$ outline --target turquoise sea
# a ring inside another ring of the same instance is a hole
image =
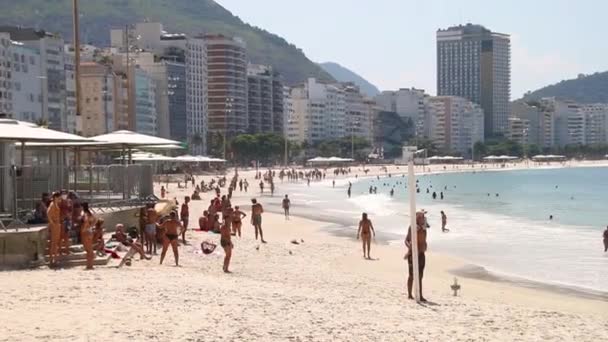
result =
[[[417,207],[427,210],[430,225],[429,248],[433,251],[458,257],[495,273],[555,285],[608,293],[608,253],[603,253],[602,232],[608,224],[608,168],[591,168],[537,169],[515,171],[497,171],[436,174],[417,177],[420,192],[417,196]],[[307,187],[301,184],[279,184],[277,196],[289,193],[293,204],[292,214],[333,222],[333,228],[347,233],[354,230],[362,212],[369,213],[376,228],[386,239],[401,243],[408,225],[407,179],[400,173],[392,176],[342,179],[337,180],[334,188],[330,178]],[[440,210],[447,213],[449,233],[441,233]],[[353,182],[352,197],[348,199],[346,193],[348,181]],[[278,205],[278,196],[274,200],[264,199],[273,207]],[[369,186],[377,187],[377,194],[369,194]],[[395,192],[392,198],[389,193],[392,188]],[[440,192],[444,192],[444,200],[440,199]],[[433,201],[432,192],[438,195]]]

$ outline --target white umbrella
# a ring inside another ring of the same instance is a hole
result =
[[[9,119],[0,119],[0,140],[24,142],[88,142],[89,139],[76,135],[53,130],[41,127],[31,123]]]
[[[167,145],[179,145],[180,143],[176,141],[157,137],[134,132],[126,130],[123,130],[96,136],[90,138],[91,140],[118,144],[126,146],[135,146],[142,147],[140,146]]]

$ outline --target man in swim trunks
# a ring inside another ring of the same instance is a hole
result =
[[[225,256],[223,266],[223,271],[226,273],[231,273],[229,270],[229,266],[232,254],[233,245],[231,241],[231,231],[230,226],[226,220],[225,220],[220,229],[221,238],[220,239],[220,244],[225,252]]]
[[[422,281],[426,262],[425,253],[427,249],[427,244],[426,239],[427,235],[425,213],[421,211],[416,213],[417,235],[418,258],[419,282],[420,293],[422,302],[426,302],[426,300],[422,295]],[[412,295],[413,279],[413,262],[411,246],[411,229],[408,229],[408,231],[405,242],[408,249],[406,256],[408,263],[408,278],[407,283],[408,299],[415,299]]]
[[[232,214],[232,228],[234,233],[240,238],[241,236],[242,218],[246,217],[247,216],[244,212],[240,211],[240,207],[239,206],[235,206],[235,210]]]
[[[56,266],[59,247],[61,236],[62,225],[61,218],[61,211],[60,206],[61,196],[58,192],[52,193],[52,202],[47,210],[48,223],[50,240],[50,254],[49,252],[50,266],[52,267]]]
[[[362,241],[363,251],[364,258],[371,260],[370,252],[372,233],[375,238],[375,231],[372,222],[368,218],[367,213],[363,213],[361,221],[359,222],[359,226],[357,234],[357,240],[361,236]],[[367,250],[367,256],[366,253],[366,248]]]
[[[180,215],[182,222],[183,228],[181,233],[182,237],[182,240],[183,244],[186,244],[185,235],[186,231],[188,227],[189,219],[189,207],[188,205],[190,201],[190,198],[191,197],[187,196],[184,198],[184,202],[181,207]]]
[[[176,212],[172,211],[169,219],[164,222],[161,226],[163,230],[165,235],[163,241],[163,248],[161,253],[160,264],[162,264],[168,248],[171,244],[174,255],[176,266],[179,266],[178,240],[179,236],[183,231],[184,229],[180,222],[177,220],[177,216]]]
[[[252,201],[251,222],[255,229],[255,233],[256,241],[259,233],[259,235],[262,243],[266,243],[266,242],[263,237],[262,224],[262,218],[261,214],[264,212],[263,209],[262,204],[258,203],[256,199],[252,199]]]
[[[156,230],[158,218],[158,213],[156,212],[154,204],[148,204],[146,211],[146,222],[144,230],[145,234],[145,242],[146,250],[148,254],[157,254],[157,249],[156,238],[157,232]]]
[[[290,212],[289,214],[290,204],[290,200],[288,197],[288,195],[285,195],[285,197],[282,201],[282,206],[284,210],[285,219],[288,220],[289,220]]]

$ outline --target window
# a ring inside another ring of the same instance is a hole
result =
[[[29,56],[29,61],[31,65],[35,65],[35,60],[34,56]]]

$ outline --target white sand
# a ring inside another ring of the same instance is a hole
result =
[[[477,280],[459,279],[463,289],[460,297],[452,297],[449,287],[454,277],[446,271],[461,264],[458,260],[430,252],[427,258],[427,271],[424,284],[425,296],[435,304],[421,306],[405,298],[406,266],[401,248],[374,244],[371,253],[378,261],[363,261],[359,242],[331,236],[321,231],[323,223],[295,218],[286,222],[281,215],[264,214],[265,237],[270,243],[260,246],[253,238],[253,231],[246,218],[243,240],[236,239],[231,275],[221,273],[222,255],[202,256],[198,247],[203,239],[220,240],[216,235],[189,231],[190,246],[180,247],[180,268],[174,267],[171,251],[162,267],[158,265],[158,256],[151,261],[134,261],[133,266],[120,269],[101,267],[93,271],[85,271],[81,268],[55,271],[46,269],[0,273],[0,294],[3,304],[0,308],[0,341],[64,340],[69,341],[427,341],[603,341],[608,335],[608,303]],[[191,202],[191,225],[212,196],[205,194],[201,202]],[[249,210],[248,199],[238,193],[233,202]],[[185,192],[172,191],[170,195],[182,199]],[[290,244],[291,239],[305,240],[299,245]],[[253,189],[256,184],[248,177]]]

